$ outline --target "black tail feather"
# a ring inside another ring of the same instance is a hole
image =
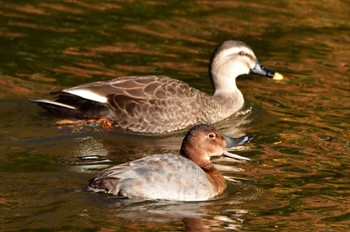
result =
[[[79,111],[74,107],[67,107],[63,105],[65,104],[60,105],[60,104],[53,101],[39,100],[28,99],[29,102],[34,103],[38,105],[47,111],[54,114],[59,115],[74,117],[77,117]]]
[[[78,97],[74,96],[64,96],[59,95],[56,99],[52,100],[41,99],[35,100],[37,99],[28,99],[29,102],[34,103],[38,105],[47,111],[54,114],[59,115],[71,117],[81,119],[90,119],[111,118],[113,115],[113,111],[109,106],[102,103],[92,101]]]

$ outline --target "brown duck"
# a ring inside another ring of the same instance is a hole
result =
[[[190,129],[186,135],[182,143],[179,155],[173,154],[158,154],[147,156],[143,158],[126,163],[111,167],[103,171],[90,181],[88,189],[95,192],[101,192],[122,197],[132,198],[157,199],[180,201],[202,201],[210,199],[222,193],[227,187],[226,181],[221,173],[213,164],[210,159],[215,156],[224,156],[235,159],[242,160],[250,160],[248,158],[229,153],[225,148],[243,145],[251,140],[253,136],[243,136],[238,138],[234,138],[223,135],[212,126],[201,124]]]
[[[230,116],[239,110],[244,105],[244,98],[236,84],[236,76],[252,73],[279,80],[283,78],[279,73],[271,71],[261,65],[250,47],[241,41],[226,41],[216,48],[211,58],[209,71],[214,90],[212,96],[193,88],[180,80],[159,76],[130,76],[117,78],[107,81],[94,82],[50,93],[57,96],[54,100],[39,99],[28,101],[36,103],[49,112],[79,119],[108,119],[114,126],[142,133],[166,133],[182,129],[200,123],[207,123],[214,124]]]

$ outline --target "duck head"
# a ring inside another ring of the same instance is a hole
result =
[[[238,90],[236,85],[235,78],[241,75],[252,73],[260,75],[279,80],[284,77],[280,74],[270,70],[261,65],[251,48],[243,42],[239,41],[230,40],[223,43],[217,47],[213,53],[211,60],[209,72],[212,80],[215,87],[215,92],[222,91],[227,92],[234,91]]]
[[[212,126],[205,124],[201,124],[196,126],[189,130],[184,139],[180,150],[180,154],[185,157],[193,161],[198,165],[203,168],[212,165],[210,158],[213,156],[219,156],[224,155],[232,158],[239,159],[250,160],[247,158],[232,154],[226,151],[225,148],[228,148],[241,145],[247,143],[254,137],[250,136],[245,136],[237,138],[233,138],[228,136],[223,135]]]

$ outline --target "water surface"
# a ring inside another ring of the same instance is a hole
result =
[[[349,137],[350,119],[350,82],[349,78],[350,34],[349,5],[347,1],[248,1],[105,1],[17,1],[0,2],[0,171],[1,175],[0,206],[0,227],[2,231],[124,231],[135,230],[158,231],[224,231],[231,230],[254,231],[348,231],[350,227],[350,171]],[[225,194],[219,198],[208,202],[186,203],[122,200],[109,196],[90,193],[85,190],[89,180],[104,168],[155,153],[177,152],[184,132],[163,136],[145,136],[119,131],[101,131],[89,125],[79,130],[55,125],[57,118],[26,102],[27,98],[45,97],[47,92],[92,81],[109,79],[120,76],[148,74],[165,75],[182,80],[203,91],[211,93],[211,86],[207,73],[209,56],[218,43],[231,39],[243,40],[250,45],[261,62],[269,68],[282,73],[286,78],[281,82],[255,76],[242,76],[237,80],[247,102],[242,112],[219,124],[219,128],[229,135],[256,134],[255,140],[235,153],[254,159],[249,163],[232,163],[223,159],[215,161],[227,177],[234,178]]]

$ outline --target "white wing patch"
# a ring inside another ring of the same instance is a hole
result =
[[[89,90],[83,89],[69,89],[67,90],[63,90],[63,92],[70,93],[70,94],[78,96],[89,100],[98,102],[103,103],[107,103],[107,98]]]

